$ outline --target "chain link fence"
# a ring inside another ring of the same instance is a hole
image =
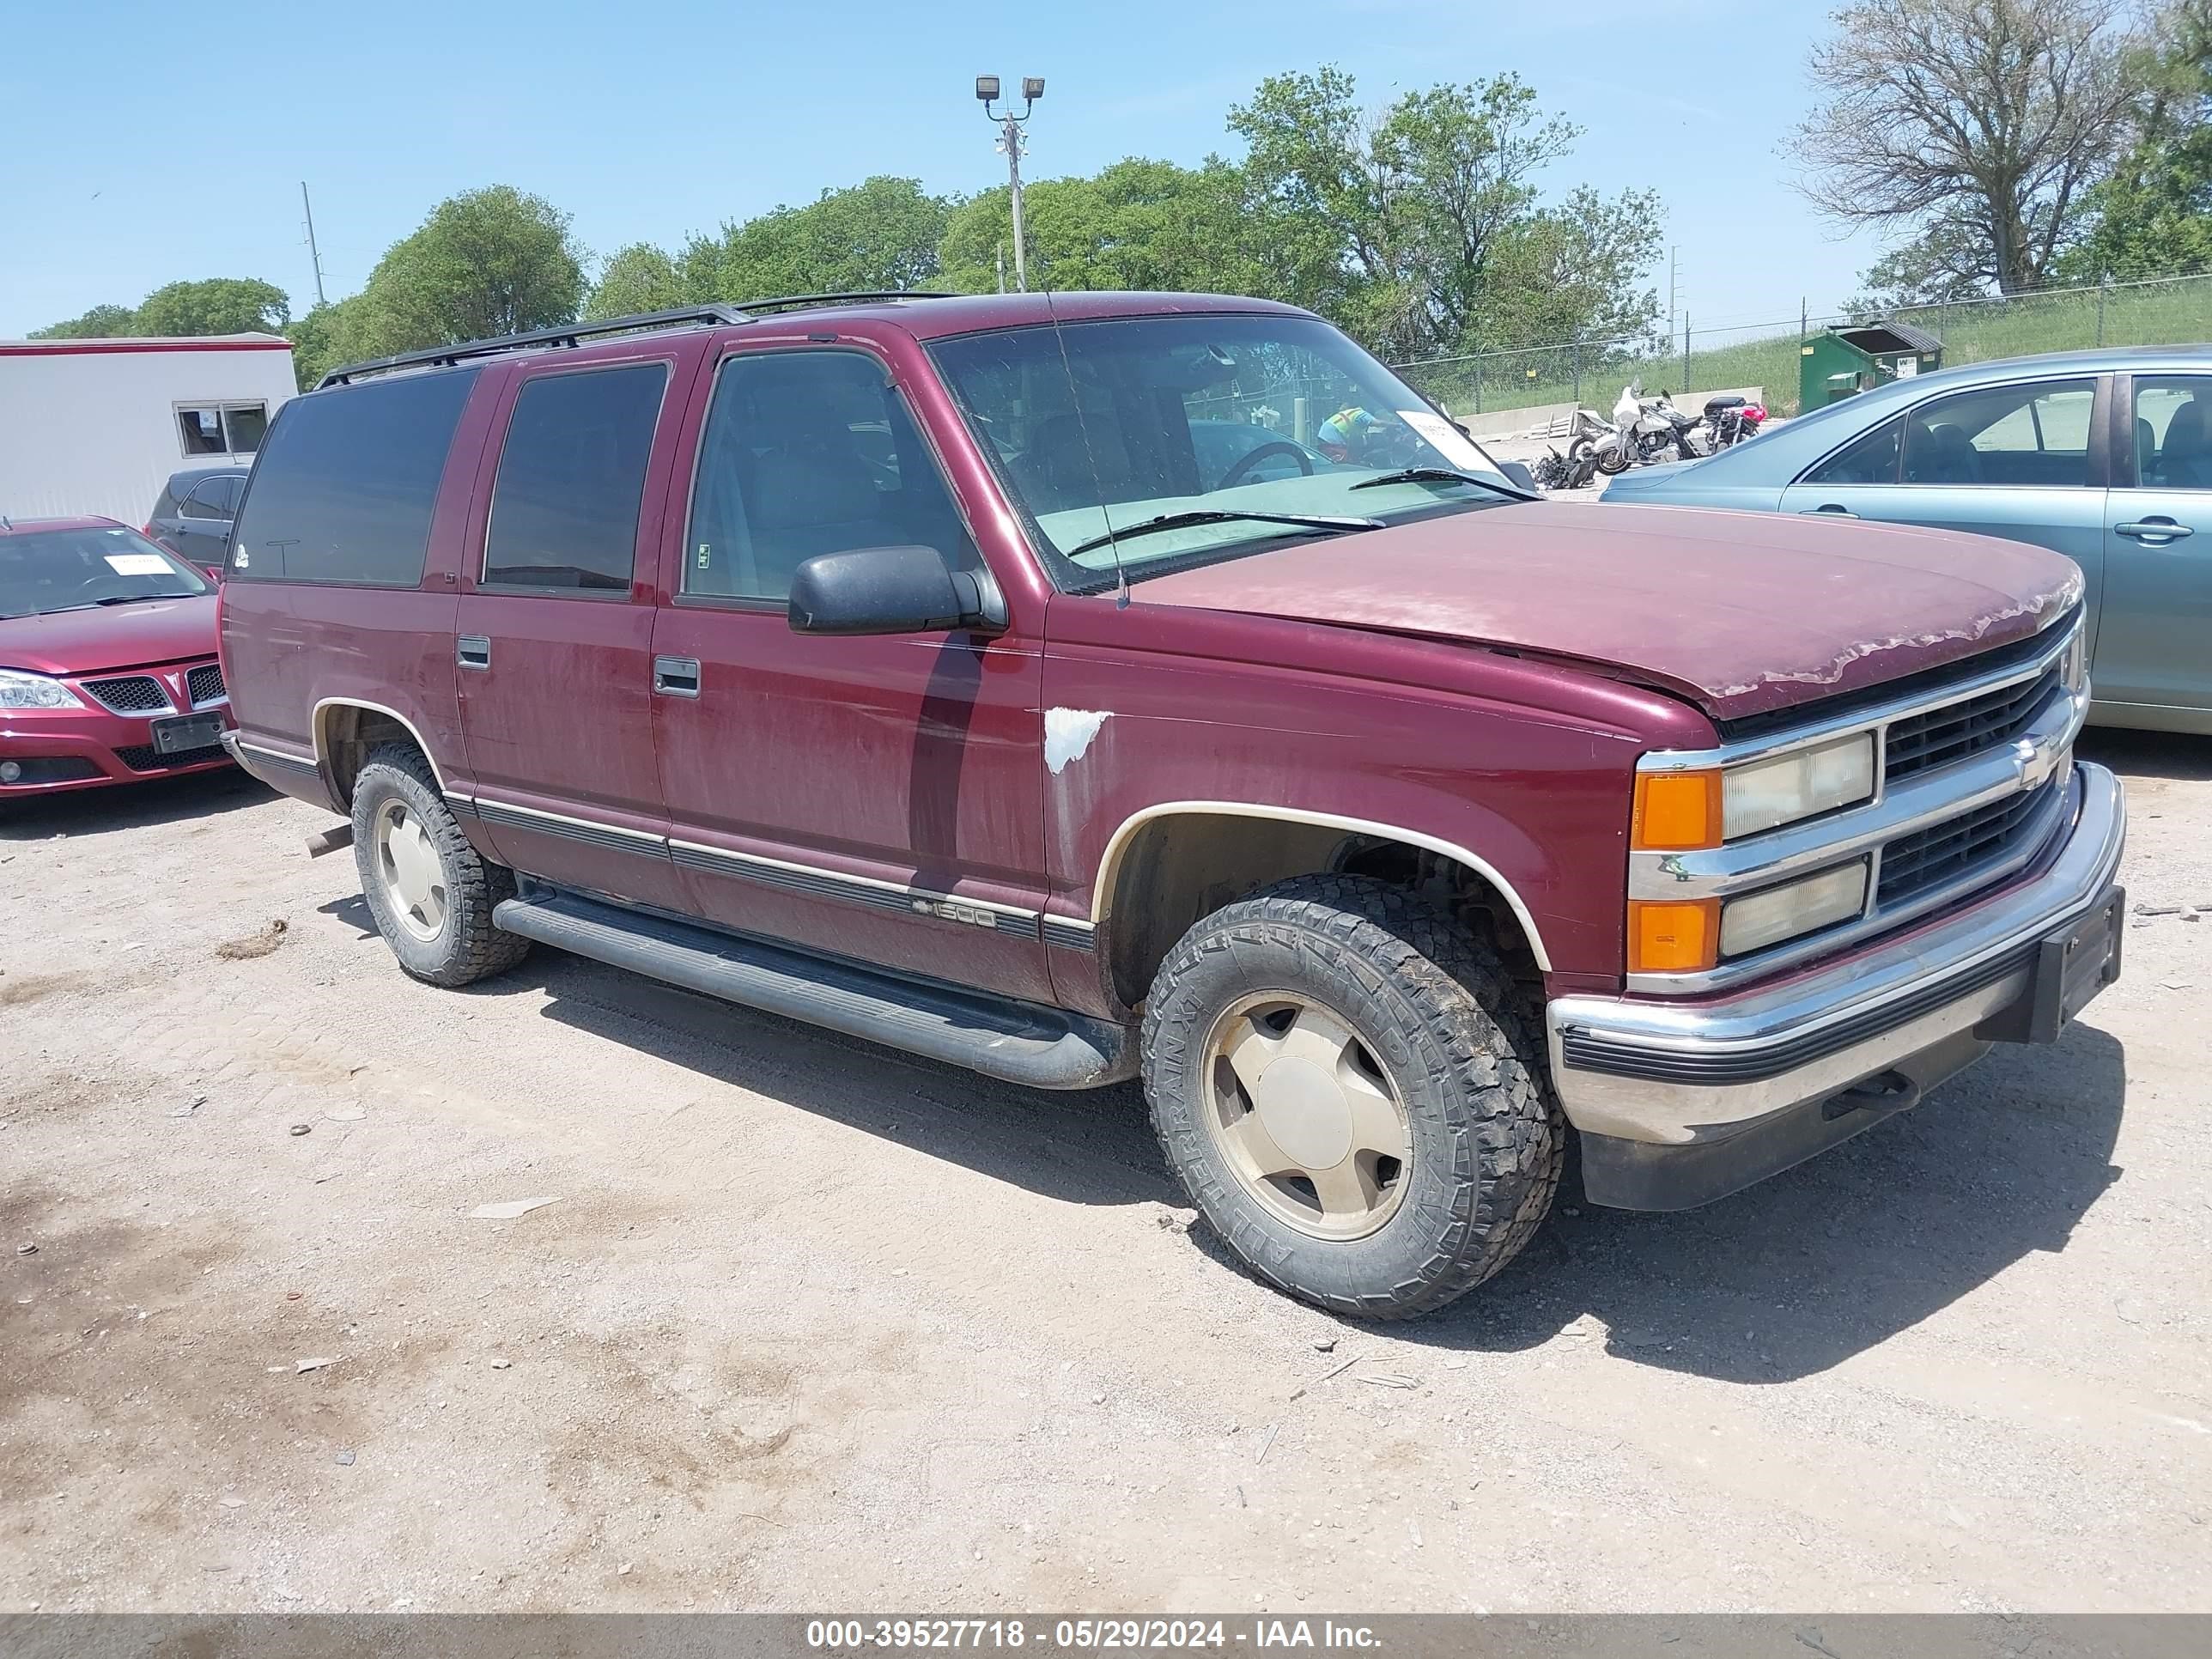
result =
[[[1646,392],[1762,386],[1768,406],[1784,415],[1797,413],[1800,347],[1809,336],[1864,317],[1802,313],[1796,318],[1701,330],[1686,321],[1663,345],[1651,337],[1562,342],[1482,353],[1422,359],[1392,365],[1403,377],[1459,416],[1571,402],[1609,409],[1623,386],[1637,379]],[[2212,342],[2212,271],[2154,279],[2047,289],[2039,292],[1895,310],[1888,317],[1928,330],[1942,340],[1947,367],[2033,353],[2103,346]]]

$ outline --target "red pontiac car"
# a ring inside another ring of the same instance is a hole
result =
[[[0,799],[93,787],[230,763],[220,741],[228,723],[228,700],[216,655],[217,602],[216,583],[133,530],[103,518],[10,520],[0,516]]]
[[[1432,1310],[1497,1272],[1542,1223],[1573,1141],[1592,1202],[1656,1210],[1703,1204],[1906,1111],[1996,1042],[2049,1042],[2118,970],[2124,804],[2112,775],[2072,755],[2087,704],[2081,571],[2041,548],[1847,520],[1544,502],[1337,330],[1294,308],[1215,295],[1079,295],[773,301],[595,324],[355,366],[283,407],[258,457],[233,539],[222,631],[242,763],[279,788],[346,816],[368,908],[406,972],[450,987],[510,966],[536,941],[1042,1089],[1142,1078],[1165,1158],[1220,1238],[1268,1282],[1343,1313],[1389,1317]]]

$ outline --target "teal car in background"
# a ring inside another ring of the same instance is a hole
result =
[[[2075,352],[1989,362],[1897,380],[1770,428],[1757,438],[1705,459],[1631,471],[1614,478],[1602,496],[1609,503],[1733,507],[1925,525],[2035,543],[2071,556],[2084,571],[2092,646],[2093,721],[2106,725],[2212,734],[2212,346],[2188,346]]]

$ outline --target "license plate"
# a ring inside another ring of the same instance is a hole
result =
[[[2116,886],[2082,919],[2065,932],[2048,936],[2039,944],[2027,984],[2017,1001],[1983,1027],[1980,1034],[1998,1041],[2039,1042],[2056,1042],[2065,1026],[2100,991],[2119,977],[2124,925],[2125,892]]]
[[[150,726],[153,745],[158,753],[173,754],[219,744],[223,725],[221,714],[179,717],[153,721]]]

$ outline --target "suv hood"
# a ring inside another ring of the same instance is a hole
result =
[[[1483,509],[1276,550],[1137,582],[1131,597],[1144,603],[1239,611],[1457,641],[1583,660],[1688,698],[1723,721],[1790,707],[1943,665],[2035,632],[2079,601],[2083,579],[2072,561],[2042,549],[1984,537],[1863,521],[1689,508],[1538,502]]]
[[[54,676],[75,675],[216,656],[217,598],[211,593],[33,616],[0,618],[0,665]]]

